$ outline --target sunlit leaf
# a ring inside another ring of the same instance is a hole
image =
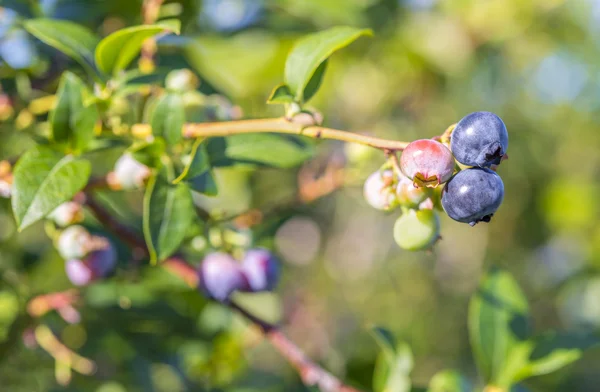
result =
[[[14,172],[12,207],[20,231],[43,218],[61,204],[69,200],[87,184],[91,169],[88,161],[77,159],[71,156],[65,156],[47,147],[41,146],[36,146],[25,153],[16,164]]]
[[[153,134],[164,138],[168,145],[174,145],[182,139],[182,129],[185,122],[185,112],[183,100],[180,95],[173,93],[169,93],[162,96],[154,105],[150,120]]]
[[[151,256],[151,261],[154,265],[157,261],[161,261],[168,257],[176,251],[186,236],[189,227],[196,215],[189,187],[184,182],[174,185],[170,183],[169,176],[158,174],[152,177],[148,183],[144,199],[143,227],[145,239]]]
[[[97,67],[106,74],[114,74],[126,68],[130,63],[140,52],[144,41],[160,33],[167,32],[171,32],[179,34],[180,24],[178,20],[166,20],[156,24],[150,25],[142,25],[130,27],[119,30],[104,38],[98,45],[95,52],[95,59]]]
[[[73,58],[88,70],[92,76],[96,74],[94,66],[94,51],[100,39],[93,32],[78,24],[69,21],[41,18],[36,19],[30,19],[24,22],[24,26],[27,31],[43,42]]]
[[[288,56],[285,67],[284,79],[297,101],[305,101],[304,97],[305,89],[320,66],[324,62],[336,51],[348,45],[363,35],[372,35],[371,29],[360,29],[342,26],[340,27],[334,27],[305,37],[298,41]],[[312,84],[312,88],[308,92],[311,97],[314,94],[320,83],[325,67],[324,65],[321,70],[321,75]]]
[[[531,377],[551,373],[578,360],[582,356],[584,351],[600,344],[600,339],[596,336],[586,334],[548,333],[533,340],[531,346],[531,353],[529,356],[527,365],[520,370],[514,378],[514,381],[519,381]]]
[[[427,392],[471,392],[473,389],[468,379],[458,372],[453,370],[445,370],[437,373],[431,378]]]
[[[197,139],[194,144],[189,156],[189,160],[181,173],[172,183],[176,184],[184,180],[189,185],[192,190],[211,196],[217,195],[217,186],[211,170],[210,158],[206,150],[206,144],[202,139]]]
[[[413,358],[411,349],[406,343],[402,342],[397,343],[395,338],[391,332],[383,328],[375,326],[369,330],[382,350],[376,361],[373,379],[373,388],[375,392],[407,392],[411,391],[411,386],[410,373],[413,367]]]
[[[272,92],[267,101],[268,104],[281,104],[290,103],[294,102],[294,97],[288,86],[284,84],[280,84],[274,88]]]
[[[212,166],[229,166],[235,164],[240,164],[289,168],[299,165],[314,154],[314,147],[306,141],[300,138],[287,135],[265,134],[242,134],[220,138],[210,138],[207,147]]]
[[[518,285],[508,272],[498,269],[492,269],[483,279],[470,301],[468,325],[471,343],[477,364],[486,382],[490,382],[496,384],[509,382],[511,367],[520,366],[522,346],[529,335],[529,314],[528,305],[525,297]]]
[[[98,117],[98,113],[94,103],[88,106],[84,106],[84,95],[86,88],[83,82],[75,75],[67,70],[62,76],[57,93],[57,99],[55,107],[50,113],[49,118],[52,134],[52,138],[55,142],[65,144],[75,151],[80,151],[86,149],[94,137],[94,129]]]

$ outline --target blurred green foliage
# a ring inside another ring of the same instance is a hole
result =
[[[286,319],[286,331],[311,357],[351,384],[370,391],[381,353],[368,331],[371,324],[383,325],[409,346],[413,356],[410,377],[415,385],[441,384],[480,384],[467,332],[468,303],[486,269],[498,264],[514,276],[528,301],[533,337],[551,329],[571,333],[591,333],[600,329],[600,240],[599,175],[600,124],[599,1],[593,0],[186,0],[165,2],[160,17],[181,19],[181,35],[158,39],[157,76],[136,79],[137,88],[163,79],[170,69],[193,68],[201,82],[198,90],[211,100],[211,110],[196,111],[197,121],[226,117],[239,105],[247,117],[281,116],[281,108],[264,104],[274,86],[282,82],[285,60],[293,42],[304,34],[340,24],[372,29],[375,37],[359,40],[329,60],[321,88],[309,103],[324,114],[327,125],[401,141],[434,136],[469,112],[489,109],[502,117],[510,133],[510,158],[499,169],[505,183],[506,199],[491,224],[471,227],[442,218],[442,238],[431,254],[400,251],[392,242],[393,217],[371,210],[362,199],[360,181],[383,163],[378,152],[326,142],[315,147],[317,158],[345,156],[348,174],[357,183],[308,206],[292,206],[269,216],[252,234],[254,243],[276,247],[285,263],[284,280],[276,295],[240,296],[240,302],[270,320]],[[305,391],[298,378],[266,342],[262,342],[240,317],[219,305],[209,303],[161,268],[133,268],[123,257],[116,277],[84,289],[80,324],[68,325],[52,311],[43,320],[68,347],[96,361],[99,370],[92,377],[76,374],[68,387],[56,384],[54,360],[39,348],[27,348],[32,321],[26,310],[27,301],[36,295],[70,288],[62,262],[40,224],[17,234],[9,200],[0,199],[0,389],[13,392],[48,391]],[[32,145],[32,124],[46,116],[35,104],[57,89],[60,75],[68,69],[83,77],[81,65],[29,35],[33,26],[22,23],[33,16],[67,20],[82,24],[103,38],[117,29],[142,23],[141,1],[36,0],[3,0],[0,10],[0,80],[3,92],[11,97],[11,105],[0,102],[0,150],[3,158],[16,157]],[[217,216],[228,216],[254,208],[268,209],[295,194],[297,170],[247,167],[243,169],[217,168],[215,175],[219,196],[195,196],[195,202]],[[599,382],[600,351],[592,350],[583,354],[584,359],[555,373],[525,380],[516,391],[595,391]],[[105,197],[116,216],[141,230],[140,194],[134,192]],[[138,106],[114,102],[108,110],[119,114],[118,120],[130,125],[144,118],[142,101]],[[107,172],[125,146],[109,146],[96,154],[92,171]],[[228,143],[221,158],[237,154],[255,159],[257,151],[235,149],[270,137],[261,135]],[[292,161],[303,152],[281,139],[270,140]],[[205,245],[201,236],[185,250],[199,262]],[[230,232],[233,241],[245,241],[251,234]],[[235,104],[227,105],[215,94],[223,95]],[[453,368],[463,374],[438,373]],[[89,219],[91,229],[99,230],[95,221]]]

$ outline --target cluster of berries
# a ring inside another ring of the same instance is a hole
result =
[[[206,255],[198,270],[199,286],[201,291],[210,298],[222,302],[226,302],[234,291],[253,292],[271,291],[276,287],[280,274],[278,261],[270,251],[260,248],[247,250],[241,262],[224,252],[216,252]]]
[[[56,240],[56,247],[59,253],[65,260],[65,271],[68,278],[74,285],[83,286],[110,275],[116,266],[117,258],[116,250],[110,241],[105,237],[93,235],[84,227],[72,223],[78,223],[83,217],[80,205],[74,202],[66,202],[53,212],[49,217],[59,226],[69,226],[62,230]]]
[[[416,140],[408,145],[402,154],[396,171],[388,164],[365,180],[364,195],[368,203],[375,208],[388,211],[397,207],[402,207],[403,213],[396,222],[394,229],[394,237],[399,246],[408,250],[420,250],[429,248],[439,239],[439,219],[434,207],[442,208],[454,220],[474,225],[479,222],[488,222],[501,204],[504,196],[504,186],[500,176],[493,170],[505,158],[508,145],[508,133],[502,120],[495,114],[488,112],[475,112],[464,117],[438,141],[431,139]],[[450,140],[443,140],[448,135]]]

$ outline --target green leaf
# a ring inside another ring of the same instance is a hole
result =
[[[443,370],[434,375],[431,380],[427,392],[469,392],[473,390],[471,385],[467,378],[462,375],[458,372],[453,370]]]
[[[552,332],[545,334],[535,339],[530,345],[531,349],[527,364],[514,376],[513,381],[516,382],[534,376],[547,374],[555,371],[574,362],[580,358],[585,350],[600,344],[600,340],[597,336],[582,334],[578,335],[572,334],[561,334]]]
[[[509,273],[499,269],[491,269],[483,279],[477,291],[471,299],[469,309],[469,317],[468,324],[471,344],[478,367],[483,376],[486,383],[492,383],[501,387],[510,382],[510,376],[515,366],[519,366],[519,362],[522,357],[523,344],[529,333],[528,306],[527,301],[518,285]]]
[[[75,151],[85,150],[94,137],[94,128],[99,115],[94,104],[84,107],[84,94],[86,91],[86,85],[73,73],[66,71],[62,76],[57,93],[57,100],[56,105],[49,115],[49,120],[52,132],[51,137],[55,142],[66,144]]]
[[[163,137],[169,146],[175,144],[182,139],[182,131],[185,120],[185,110],[183,101],[180,95],[172,93],[168,93],[159,98],[154,107],[151,115],[150,122],[152,127],[152,131],[155,136]]]
[[[177,20],[166,20],[153,25],[142,25],[125,28],[117,31],[102,39],[96,48],[95,55],[96,64],[101,71],[108,74],[115,74],[127,67],[130,63],[140,52],[144,41],[160,33],[167,32],[172,32],[179,35],[180,27],[180,22]]]
[[[218,189],[212,173],[209,156],[206,150],[206,143],[203,143],[202,139],[197,139],[194,143],[192,150],[189,156],[189,161],[185,166],[182,172],[172,183],[176,184],[184,180],[189,185],[192,190],[211,196],[217,195]]]
[[[160,139],[156,139],[151,142],[142,142],[134,145],[128,149],[128,150],[137,161],[149,167],[154,168],[160,167],[162,165],[161,158],[165,151],[166,150],[164,141]]]
[[[328,64],[328,60],[326,60],[321,63],[312,76],[306,86],[304,90],[303,95],[304,102],[308,102],[316,93],[320,87]]]
[[[24,26],[27,31],[43,42],[66,54],[81,64],[93,76],[97,76],[94,66],[94,50],[98,43],[99,39],[93,32],[82,26],[69,21],[40,18],[38,19],[30,19],[24,22]]]
[[[164,173],[153,176],[148,183],[144,199],[143,226],[144,234],[151,258],[151,263],[155,265],[157,261],[161,261],[168,257],[178,249],[185,237],[189,227],[196,215],[189,187],[183,183],[172,185]]]
[[[298,41],[289,54],[285,66],[285,82],[290,88],[295,97],[296,101],[303,102],[305,98],[304,93],[306,87],[309,83],[319,67],[325,61],[336,51],[348,45],[363,35],[372,35],[371,29],[361,29],[345,27],[336,27],[310,35]],[[311,95],[316,92],[316,88],[313,86],[310,91]],[[317,88],[319,83],[313,82]],[[325,65],[321,72],[321,78]]]
[[[412,352],[407,344],[402,342],[398,343],[392,333],[383,328],[374,326],[370,331],[376,341],[380,346],[382,350],[376,361],[373,379],[373,388],[375,392],[407,392],[411,391],[411,386],[410,373],[413,367],[413,359]]]
[[[77,159],[71,156],[65,156],[47,147],[37,146],[29,150],[20,158],[15,167],[13,188],[12,207],[19,229],[22,230],[46,216],[61,204],[69,200],[87,184],[91,169],[89,161]]]
[[[376,326],[372,326],[369,331],[370,333],[388,358],[393,358],[396,354],[396,348],[397,344],[394,335],[388,330],[382,327]]]
[[[291,168],[302,163],[314,155],[314,147],[304,139],[290,135],[262,134],[245,134],[209,139],[207,146],[212,166],[230,166],[234,164],[244,164],[254,166],[267,166],[283,168]]]
[[[268,104],[283,104],[290,103],[294,102],[294,97],[291,91],[288,86],[284,84],[280,84],[274,88],[269,97],[267,101]]]

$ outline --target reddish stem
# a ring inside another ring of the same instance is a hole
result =
[[[224,304],[238,312],[260,329],[271,343],[280,353],[298,372],[304,384],[311,386],[318,386],[323,392],[361,392],[356,389],[346,385],[330,373],[309,359],[299,347],[282,333],[278,326],[269,323],[252,314],[234,302],[230,301]],[[88,193],[86,202],[99,221],[107,228],[134,248],[140,248],[147,252],[143,239],[134,232],[116,220],[98,203]],[[198,278],[195,269],[179,256],[174,256],[164,261],[161,265],[170,272],[182,279],[192,287],[198,287]]]

